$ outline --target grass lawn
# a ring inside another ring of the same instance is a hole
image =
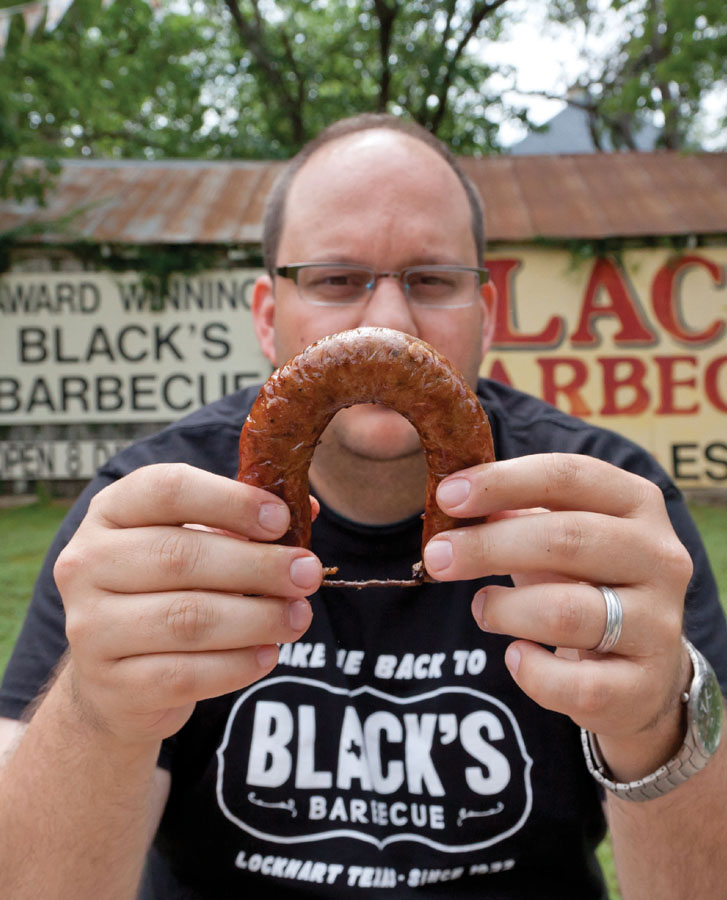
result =
[[[31,505],[0,510],[0,674],[4,669],[23,620],[26,607],[31,595],[33,583],[57,528],[66,512],[67,503],[35,503]]]
[[[0,640],[0,673],[4,669],[14,641],[20,628],[35,576],[42,562],[43,557],[65,512],[66,505],[62,503],[36,503],[29,506],[0,510]],[[720,589],[722,604],[727,609],[727,507],[692,505],[691,510],[705,542]],[[612,900],[619,900],[620,895],[617,887],[609,844],[607,840],[600,849],[599,856],[607,876]]]

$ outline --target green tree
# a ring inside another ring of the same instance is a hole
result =
[[[503,27],[505,0],[446,0],[285,0],[224,0],[235,32],[229,36],[229,55],[237,70],[216,97],[220,118],[228,117],[225,153],[244,155],[250,140],[255,148],[286,157],[327,123],[344,115],[362,111],[391,111],[408,116],[466,153],[486,153],[498,148],[498,124],[505,116],[524,116],[521,109],[506,105],[492,83],[493,70],[479,46],[497,39]]]
[[[145,0],[118,0],[103,10],[101,0],[75,0],[54,32],[25,35],[22,17],[15,15],[0,70],[0,196],[42,196],[55,166],[65,157],[228,158],[285,158],[329,121],[360,111],[386,110],[417,120],[466,155],[497,152],[500,122],[517,117],[528,123],[524,109],[506,100],[509,71],[488,62],[488,52],[517,14],[530,15],[535,5],[500,0],[164,0],[157,10]],[[540,0],[552,18],[572,37],[610,34],[607,51],[595,55],[587,41],[579,95],[568,99],[587,108],[597,145],[607,134],[616,147],[632,148],[639,125],[650,115],[659,117],[662,146],[679,148],[699,143],[698,127],[706,94],[727,75],[727,6],[720,0]],[[47,161],[45,166],[28,168],[17,161],[28,156]],[[5,7],[18,0],[0,0]]]
[[[606,134],[615,148],[636,149],[636,135],[646,122],[658,128],[658,147],[678,150],[698,147],[704,137],[705,101],[721,84],[723,109],[717,128],[722,134],[722,147],[727,150],[727,112],[724,108],[724,99],[727,94],[727,5],[721,0],[613,0],[608,4],[595,0],[552,0],[548,5],[552,19],[570,33],[580,35],[583,42],[583,70],[567,101],[588,110],[594,142],[600,147]]]
[[[22,156],[54,161],[68,156],[245,158],[288,157],[327,122],[358,111],[389,110],[421,122],[465,153],[485,153],[497,149],[498,122],[523,111],[506,106],[491,85],[493,71],[479,50],[502,32],[504,0],[279,0],[194,0],[186,4],[169,0],[156,11],[144,0],[118,1],[104,10],[100,0],[75,0],[56,30],[25,35],[21,16],[14,16],[4,60],[0,61],[0,145],[5,163],[0,180],[0,192],[42,196],[47,169],[19,169],[15,162]]]
[[[4,195],[33,192],[40,197],[46,184],[45,169],[17,165],[20,157],[52,161],[75,156],[119,157],[188,156],[204,155],[208,146],[202,130],[204,111],[199,95],[208,76],[203,57],[214,35],[205,32],[198,17],[173,15],[156,18],[150,6],[141,0],[116,3],[103,11],[99,0],[75,0],[57,30],[47,35],[42,28],[27,36],[20,16],[13,18],[4,60],[0,61],[0,145],[3,160],[0,189]]]

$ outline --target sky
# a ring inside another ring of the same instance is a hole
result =
[[[582,48],[585,44],[600,50],[607,45],[606,38],[598,41],[572,28],[568,30],[545,21],[544,4],[530,0],[519,0],[508,4],[508,12],[517,14],[518,21],[509,25],[507,34],[498,43],[487,43],[485,50],[488,63],[514,67],[518,92],[508,93],[508,98],[527,107],[534,123],[539,125],[553,117],[565,107],[564,102],[536,96],[535,92],[564,95],[583,70]],[[500,135],[503,145],[507,146],[526,136],[526,130],[519,122],[506,122],[501,126]]]
[[[564,95],[584,71],[585,49],[599,55],[608,54],[613,38],[630,26],[626,20],[610,8],[609,0],[597,0],[613,19],[603,35],[586,35],[583,28],[558,26],[545,21],[544,4],[539,0],[514,0],[508,4],[508,13],[517,13],[518,21],[509,27],[507,36],[495,44],[490,43],[485,46],[487,62],[515,67],[518,92],[510,95],[508,99],[517,100],[527,106],[534,124],[539,125],[549,120],[564,108],[564,102],[549,100],[527,93],[536,92]],[[699,137],[699,144],[706,150],[725,150],[725,136],[719,124],[727,108],[727,84],[716,84],[713,89],[704,99],[703,130]],[[525,129],[519,122],[505,122],[499,130],[503,146],[509,146],[527,135]]]

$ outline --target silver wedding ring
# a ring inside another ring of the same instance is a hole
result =
[[[620,638],[623,622],[623,610],[620,598],[616,591],[607,585],[597,586],[604,599],[606,606],[606,624],[603,636],[600,642],[592,651],[601,654],[611,652]]]

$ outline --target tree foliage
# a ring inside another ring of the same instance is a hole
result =
[[[658,130],[657,146],[670,149],[686,149],[699,146],[706,98],[718,85],[722,87],[722,112],[717,125],[723,132],[722,148],[727,150],[727,107],[727,6],[723,0],[614,0],[607,4],[598,0],[551,0],[550,9],[552,18],[570,32],[584,35],[583,72],[570,96],[570,101],[588,110],[592,132],[598,147],[607,135],[613,147],[636,150],[636,136],[645,123],[655,124]],[[600,44],[601,49],[594,52],[592,48]]]
[[[476,52],[478,41],[496,41],[501,31],[505,0],[445,0],[288,0],[284,2],[257,0],[225,0],[236,34],[230,39],[230,54],[238,68],[232,85],[240,102],[226,106],[235,118],[233,153],[245,152],[244,134],[283,156],[289,154],[324,125],[344,115],[364,111],[393,111],[418,121],[465,153],[484,153],[498,147],[497,124],[506,115],[523,115],[521,110],[505,106],[499,92],[491,88],[492,69]]]
[[[75,0],[55,31],[25,34],[21,16],[15,16],[0,69],[0,196],[43,196],[53,167],[26,169],[16,163],[23,156],[57,161],[69,156],[112,157],[287,158],[326,123],[355,112],[387,110],[419,121],[463,154],[496,153],[501,121],[528,117],[506,91],[509,72],[488,62],[488,52],[518,12],[527,16],[537,6],[574,34],[615,33],[608,52],[585,59],[579,102],[588,108],[596,141],[607,133],[616,147],[634,147],[634,135],[649,112],[660,116],[662,146],[681,147],[696,139],[695,124],[707,89],[727,76],[727,8],[722,0],[536,0],[526,4],[511,0],[172,0],[153,5],[143,0],[117,0],[104,10],[101,0]]]
[[[75,0],[57,30],[47,35],[41,28],[31,36],[25,34],[20,16],[14,16],[4,59],[0,63],[0,145],[4,164],[0,166],[0,193],[19,197],[30,192],[40,198],[57,161],[68,156],[111,157],[195,156],[207,150],[202,133],[204,110],[199,97],[207,75],[202,59],[214,35],[204,33],[197,18],[178,15],[156,19],[149,5],[141,0],[119,1],[103,11],[99,0]],[[50,168],[28,168],[17,165],[20,157],[33,157],[51,162]]]
[[[18,171],[11,163],[21,155],[53,160],[67,156],[254,158],[287,157],[330,120],[361,111],[390,110],[421,122],[465,153],[485,153],[497,148],[497,121],[523,112],[504,105],[499,92],[487,87],[493,70],[475,54],[475,43],[498,38],[506,0],[283,0],[218,0],[164,3],[157,14],[145,0],[118,1],[104,10],[99,0],[75,0],[55,32],[24,35],[22,20],[15,16],[4,60],[0,64],[0,144],[5,161],[4,182],[6,196]],[[42,194],[43,181],[36,183],[34,193]]]

